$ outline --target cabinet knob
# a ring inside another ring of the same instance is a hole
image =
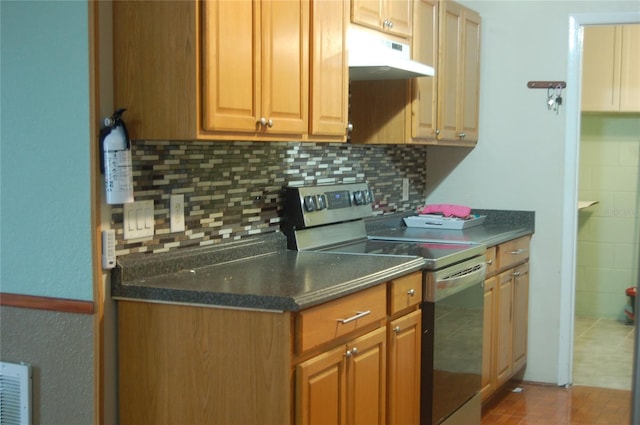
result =
[[[393,22],[391,20],[387,19],[383,21],[383,27],[388,28],[393,28]]]
[[[517,271],[515,272],[513,272],[512,276],[516,277],[516,278],[520,276],[521,274],[521,272]]]
[[[464,138],[466,137],[466,133],[462,132],[460,134],[459,132],[459,136],[460,138]]]
[[[346,357],[352,357],[358,353],[358,351],[357,347],[354,347],[346,351],[345,356]]]
[[[436,129],[435,132],[436,136],[440,134],[440,130],[438,129]]]
[[[398,326],[397,326],[393,328],[393,330],[396,334],[400,332],[401,330],[402,329]]]
[[[490,259],[487,261],[486,262],[487,265],[491,265],[493,263],[493,259]]]
[[[352,123],[348,123],[347,127],[346,128],[347,132],[351,132],[353,129],[353,125]]]
[[[410,289],[407,293],[410,297],[413,297],[415,295],[415,291],[414,289]]]
[[[261,117],[259,121],[258,121],[260,125],[269,127],[269,128],[273,127],[273,120],[271,119],[267,120],[265,117]]]

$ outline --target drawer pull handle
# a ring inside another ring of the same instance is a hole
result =
[[[513,255],[518,255],[526,251],[526,249],[520,248],[519,249],[512,251],[508,252]]]
[[[338,319],[338,321],[342,324],[346,324],[351,322],[368,315],[371,314],[371,309],[366,311],[357,312],[355,315],[345,319]]]
[[[414,289],[410,289],[407,293],[410,297],[413,297],[415,295],[415,291]]]

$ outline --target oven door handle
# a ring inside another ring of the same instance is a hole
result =
[[[486,275],[486,269],[487,265],[483,262],[463,273],[451,275],[452,276],[437,279],[435,283],[435,299],[437,300],[442,299],[466,289],[476,284],[484,285],[484,279]]]

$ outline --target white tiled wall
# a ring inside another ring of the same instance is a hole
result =
[[[621,114],[593,115],[583,114],[582,119],[580,154],[579,197],[584,201],[599,201],[599,203],[579,212],[578,247],[576,283],[576,315],[623,319],[626,300],[625,288],[637,285],[640,224],[640,197],[638,193],[640,189],[640,114]]]

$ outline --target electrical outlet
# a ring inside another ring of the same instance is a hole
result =
[[[407,178],[403,178],[402,183],[402,197],[401,201],[408,201],[409,199],[409,179]]]
[[[177,194],[175,195],[171,195],[170,200],[170,222],[171,232],[179,232],[185,230],[184,203],[184,194]]]

